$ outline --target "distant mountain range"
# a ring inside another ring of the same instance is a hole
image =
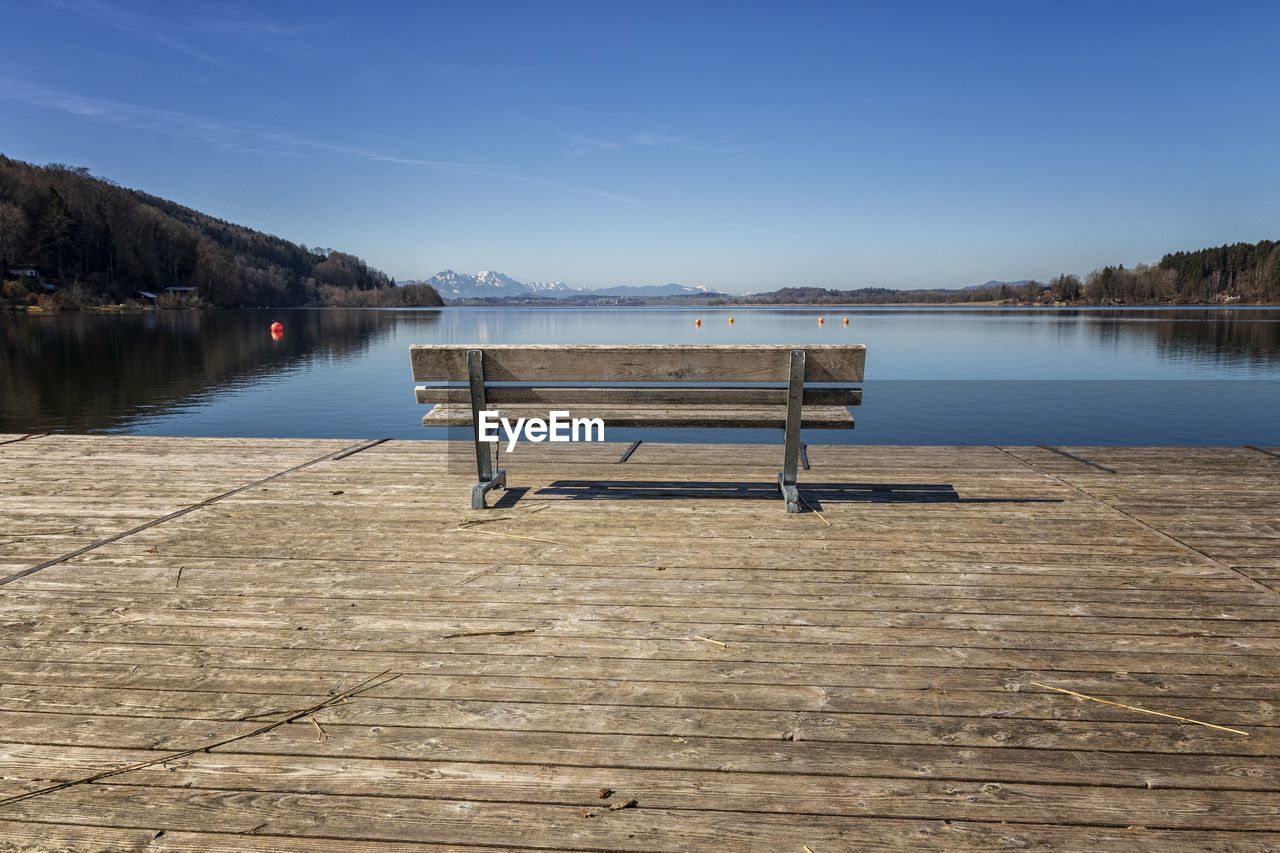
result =
[[[397,284],[426,284],[432,286],[446,300],[529,298],[574,299],[589,297],[616,298],[641,298],[722,295],[705,288],[674,284],[631,286],[617,286],[602,288],[575,288],[563,282],[522,282],[500,272],[484,271],[474,274],[459,273],[452,270],[445,270],[421,282],[402,281]]]
[[[1030,283],[1033,280],[1016,280],[1012,281],[990,280],[983,284],[964,287],[959,289],[966,291],[978,290],[990,288],[998,288],[1005,285],[1012,287],[1020,287]]]

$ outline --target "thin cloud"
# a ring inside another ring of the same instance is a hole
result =
[[[674,134],[655,129],[640,131],[617,137],[593,136],[564,128],[547,121],[538,119],[524,119],[549,131],[565,142],[569,154],[579,156],[639,148],[677,150],[697,153],[719,155],[737,153],[754,150],[755,146],[701,141],[686,135]]]
[[[625,146],[620,142],[600,139],[568,131],[556,130],[557,134],[569,145],[570,152],[575,155],[583,155],[620,149]]]
[[[798,233],[781,231],[758,227],[741,223],[731,222],[722,223],[722,227],[742,232],[754,236],[772,239],[792,241],[803,240],[823,240],[830,239],[831,235],[822,233]]]
[[[658,131],[647,131],[629,135],[625,140],[630,144],[642,147],[671,149],[710,154],[725,154],[740,153],[753,150],[755,146],[723,143],[710,143],[698,141],[687,136],[676,135]]]
[[[121,9],[102,0],[45,0],[47,5],[78,15],[85,16],[132,36],[159,44],[204,63],[224,69],[244,72],[241,67],[199,49],[179,38],[173,36],[156,27],[153,20]]]
[[[250,41],[268,39],[304,39],[331,33],[339,29],[336,23],[295,23],[243,17],[213,17],[197,19],[194,24],[205,32],[215,35],[234,39]]]
[[[628,205],[638,204],[635,200],[618,194],[544,177],[521,174],[504,165],[408,157],[361,147],[319,140],[295,134],[254,128],[185,113],[82,96],[0,79],[0,97],[99,121],[118,124],[137,129],[194,139],[210,146],[270,156],[311,152],[350,159],[406,166],[450,175],[520,184],[585,195]]]

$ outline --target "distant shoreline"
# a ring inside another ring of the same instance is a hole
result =
[[[236,308],[205,306],[170,309],[128,304],[94,306],[57,310],[28,306],[5,306],[0,313],[46,316],[144,314],[200,314],[213,312],[286,311],[310,310],[411,311],[480,309],[514,311],[523,310],[717,310],[739,310],[758,311],[776,309],[796,310],[803,309],[834,312],[891,309],[941,309],[961,312],[974,309],[1043,312],[1078,310],[1193,310],[1280,309],[1278,303],[1195,303],[1175,304],[1163,303],[1116,305],[1094,304],[1071,304],[1057,305],[990,302],[897,303],[798,303],[648,304],[611,305],[603,304],[540,304],[536,305],[464,304],[447,304],[443,306],[343,306],[321,305],[283,306],[248,306]]]

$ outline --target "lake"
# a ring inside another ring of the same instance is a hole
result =
[[[1280,445],[1280,310],[1269,308],[1179,309],[1082,309],[824,308],[793,309],[550,308],[546,309],[300,310],[126,314],[0,315],[0,433],[103,432],[157,435],[269,437],[443,437],[419,423],[424,410],[414,402],[407,350],[412,343],[618,343],[783,344],[862,343],[868,345],[866,396],[854,431],[818,431],[805,437],[814,442],[895,444]],[[609,430],[609,440],[714,440],[707,431]],[[781,441],[780,431],[734,431],[733,440]],[[278,342],[268,332],[273,320],[285,325]]]

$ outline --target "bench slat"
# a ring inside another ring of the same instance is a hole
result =
[[[741,408],[771,405],[786,406],[788,390],[781,388],[653,388],[632,386],[623,388],[491,387],[486,388],[486,399],[493,404],[522,405],[541,405],[558,408],[579,406],[614,407],[619,405],[657,407],[673,405],[702,405],[710,407],[728,406]],[[860,389],[806,387],[804,391],[803,406],[860,406],[862,393]],[[419,387],[415,389],[417,402],[421,404],[470,404],[470,392],[468,387]]]
[[[617,406],[572,412],[575,417],[598,417],[603,419],[607,427],[688,428],[785,428],[786,406],[768,407],[708,407],[704,405],[683,406]],[[803,411],[802,427],[820,429],[853,429],[855,420],[847,408],[840,406],[806,406]],[[442,404],[434,407],[423,419],[424,425],[430,427],[472,426],[472,416],[469,404]],[[491,406],[513,422],[518,417],[548,419],[548,411],[544,408],[513,406]]]
[[[463,381],[467,379],[466,354],[469,349],[483,349],[485,382],[590,381],[629,382],[785,382],[788,378],[790,347],[775,345],[744,346],[624,345],[415,345],[410,348],[415,382]],[[861,345],[796,346],[806,351],[806,382],[862,382],[866,348]]]

